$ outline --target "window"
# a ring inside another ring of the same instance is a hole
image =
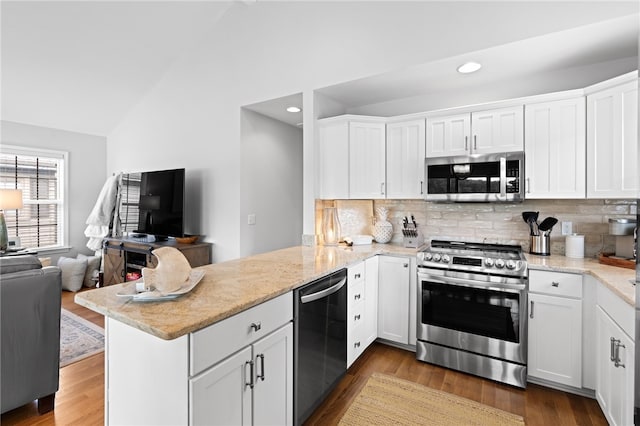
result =
[[[3,145],[0,149],[0,188],[22,190],[24,208],[4,211],[9,239],[17,236],[20,240],[20,246],[27,248],[55,248],[64,246],[66,242],[66,223],[67,217],[65,203],[66,173],[67,152],[62,152]]]

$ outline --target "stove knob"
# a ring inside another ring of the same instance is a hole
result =
[[[484,262],[487,267],[492,267],[494,264],[494,260],[491,258],[486,258]]]
[[[441,260],[441,255],[438,253],[437,253],[433,255],[433,261],[438,262]]]
[[[449,263],[450,259],[449,255],[445,254],[442,257],[442,261],[446,263]]]
[[[509,269],[514,270],[516,267],[516,262],[512,260],[507,260],[506,264],[506,268]]]
[[[495,262],[495,266],[500,269],[502,269],[505,265],[505,263],[503,259],[497,259]]]
[[[427,262],[428,261],[432,260],[432,253],[428,252],[424,253],[424,258]]]

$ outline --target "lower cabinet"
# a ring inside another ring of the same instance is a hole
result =
[[[223,361],[189,381],[190,397],[190,425],[250,425],[269,424],[288,425],[292,424],[292,382],[293,326],[288,324]]]
[[[378,255],[350,267],[348,271],[347,312],[347,368],[351,365],[377,337],[378,282]]]
[[[379,255],[379,271],[378,294],[379,299],[378,310],[378,337],[387,340],[404,345],[415,344],[416,313],[415,309],[416,301],[416,291],[411,291],[411,287],[415,287],[416,275],[415,260],[411,258]],[[410,338],[411,329],[412,334]]]
[[[532,270],[529,277],[529,297],[528,340],[528,376],[578,388],[582,387],[582,275]]]
[[[634,397],[634,342],[601,307],[597,305],[596,310],[597,337],[596,344],[597,369],[596,374],[596,398],[610,425],[633,425]]]

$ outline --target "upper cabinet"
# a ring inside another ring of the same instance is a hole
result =
[[[349,129],[349,199],[384,199],[386,195],[385,160],[385,123],[358,122],[350,121]]]
[[[636,73],[610,80],[611,86],[606,82],[587,89],[587,166],[588,170],[587,181],[587,198],[636,198],[638,194],[638,85]]]
[[[349,198],[349,122],[346,120],[336,120],[332,121],[324,122],[319,126],[318,135],[318,197],[322,199],[345,199]]]
[[[412,120],[387,124],[386,137],[386,197],[392,199],[420,199],[424,198],[425,154],[425,119]]]
[[[472,154],[486,154],[519,151],[524,150],[524,123],[522,106],[509,107],[441,117],[427,117],[427,136],[426,157],[430,158]]]
[[[586,149],[585,134],[585,98],[581,96],[576,98],[531,104],[525,105],[525,148],[526,198],[585,198],[586,193],[585,156]]]

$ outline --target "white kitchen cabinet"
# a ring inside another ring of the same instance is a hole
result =
[[[386,195],[385,148],[385,123],[360,122],[350,121],[349,129],[349,199],[384,199]]]
[[[318,132],[319,136],[318,143],[318,197],[321,199],[349,199],[349,123],[345,120],[334,120],[320,123]]]
[[[293,362],[293,325],[289,324],[263,338],[190,380],[191,412],[190,425],[251,425],[268,424],[291,425],[293,410],[292,406],[293,384],[292,380]]]
[[[349,267],[348,272],[347,311],[347,368],[351,365],[377,337],[378,282],[378,257],[374,256]]]
[[[632,74],[621,81],[632,80],[609,87],[591,92],[592,88],[587,88],[587,127],[587,198],[636,198],[638,194],[638,91],[637,74]],[[618,78],[612,81],[619,83],[622,79]],[[603,85],[595,86],[596,90]]]
[[[578,388],[582,387],[582,275],[543,271],[531,270],[529,276],[528,358],[528,376]]]
[[[287,293],[197,331],[172,340],[164,340],[110,318],[106,319],[107,338],[105,364],[106,424],[147,424],[160,425],[193,424],[270,424],[289,425],[293,423],[293,293]]]
[[[586,171],[585,167],[586,157],[586,115],[585,98],[581,96],[576,98],[531,104],[525,105],[525,146],[526,198],[538,199],[561,198],[586,198]]]
[[[410,258],[381,255],[379,259],[378,308],[378,337],[394,342],[409,345],[410,316],[410,292],[412,267]]]
[[[597,339],[596,354],[597,360],[596,383],[596,398],[609,424],[614,425],[633,425],[634,399],[634,342],[608,314],[598,305],[596,311],[596,333]]]
[[[427,117],[426,158],[474,154],[486,154],[519,151],[524,151],[524,122],[522,106],[516,106],[441,117]]]
[[[424,198],[425,156],[425,119],[420,119],[387,124],[386,133],[386,199],[420,199]]]

